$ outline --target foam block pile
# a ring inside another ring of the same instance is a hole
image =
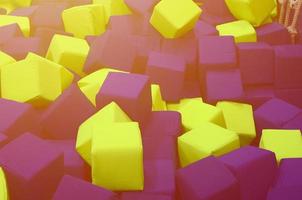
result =
[[[0,1],[0,200],[7,200],[84,200],[289,200],[302,200],[302,38],[298,38],[297,44],[291,44],[291,38],[286,28],[276,22],[278,11],[276,0],[25,0]],[[302,33],[302,22],[298,28]]]

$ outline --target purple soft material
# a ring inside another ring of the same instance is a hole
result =
[[[168,195],[155,194],[144,192],[123,192],[121,195],[121,200],[173,200],[174,198]]]
[[[0,27],[0,45],[1,45],[5,43],[12,38],[17,37],[22,37],[23,35],[23,34],[19,26],[15,23],[16,24],[12,24],[3,26]]]
[[[179,191],[182,200],[203,200],[207,199],[216,200],[227,199],[238,200],[240,199],[239,186],[237,180],[232,173],[222,162],[217,159],[213,157],[208,157],[201,160],[177,171],[176,174],[177,187]]]
[[[241,43],[237,45],[239,63],[238,63],[241,73],[242,77],[242,81],[244,85],[251,85],[270,84],[274,84],[274,68],[275,58],[274,49],[269,45],[265,43]]]
[[[298,107],[302,108],[302,88],[300,89],[281,89],[275,90],[276,97],[277,97],[286,101]]]
[[[286,28],[282,25],[275,22],[274,23],[268,24],[260,27],[256,29],[257,35],[257,40],[260,42],[264,42],[273,45],[291,44],[291,39],[289,34]]]
[[[297,116],[286,123],[283,127],[285,129],[300,129],[298,130],[302,131],[302,111],[301,113],[297,115]]]
[[[278,176],[275,185],[273,186],[277,188],[282,187],[298,187],[302,188],[302,170],[301,172],[302,164],[302,158],[289,158],[287,159],[282,159],[280,163],[278,174]]]
[[[196,37],[199,38],[203,36],[214,36],[218,35],[218,31],[216,30],[215,26],[212,25],[205,22],[201,20],[198,20],[194,28],[194,32]]]
[[[241,200],[265,200],[268,191],[273,183],[276,175],[277,169],[277,164],[275,156],[273,152],[265,150],[250,146],[246,146],[232,152],[221,157],[220,159],[233,173],[239,182],[240,190]]]
[[[275,97],[275,93],[273,87],[274,86],[249,86],[251,87],[246,87],[244,90],[244,102],[248,103],[254,106],[252,107],[255,109],[256,109],[269,100]]]
[[[284,188],[274,188],[270,190],[267,196],[267,199],[265,200],[301,200],[302,194],[302,187],[286,187]]]

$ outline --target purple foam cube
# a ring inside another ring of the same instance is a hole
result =
[[[241,77],[240,71],[238,70],[234,70],[230,69],[232,70],[212,71],[208,71],[206,74],[206,98],[208,102],[214,103],[220,100],[238,100],[242,98],[244,94]]]
[[[275,97],[275,94],[273,86],[249,86],[245,88],[244,89],[244,98],[243,98],[245,102],[251,104],[255,109],[259,107],[266,102],[271,99]]]
[[[133,120],[142,122],[147,120],[151,112],[151,87],[149,77],[145,75],[110,72],[112,73],[109,73],[97,95],[96,100],[97,108],[99,109],[112,102],[113,101],[117,103],[129,116]]]
[[[199,38],[203,36],[217,36],[218,34],[218,32],[214,26],[205,22],[201,20],[198,20],[194,28],[194,32],[196,37]]]
[[[289,158],[287,159],[282,159],[280,163],[278,174],[278,176],[275,185],[273,186],[277,188],[284,187],[298,187],[302,188],[302,170],[301,172],[302,164],[302,158]]]
[[[260,42],[264,42],[273,45],[291,44],[291,39],[287,29],[282,25],[278,23],[274,22],[275,23],[268,24],[260,27],[256,29],[257,35],[257,40]]]
[[[233,16],[230,15],[228,16],[215,15],[207,11],[203,11],[202,15],[201,16],[201,20],[205,21],[206,22],[215,26],[217,25],[226,23],[231,22],[235,20]]]
[[[302,132],[302,112],[295,117],[286,123],[283,127],[285,129],[300,129]]]
[[[12,24],[3,26],[0,27],[0,45],[4,44],[5,43],[9,40],[15,37],[22,37],[23,35],[23,34],[19,26],[15,23],[16,24]]]
[[[186,66],[184,58],[173,55],[168,54],[164,54],[156,52],[150,52],[147,65],[146,74],[149,76],[152,83],[155,83],[160,85],[163,98],[167,101],[176,101],[180,100],[182,91],[184,86],[185,74]]]
[[[300,187],[286,187],[284,188],[274,188],[270,190],[267,196],[266,200],[301,200],[302,194],[302,188]]]
[[[265,199],[267,193],[273,182],[276,175],[277,169],[277,164],[276,159],[274,153],[269,151],[250,146],[246,146],[232,152],[221,157],[220,159],[233,173],[239,182],[240,190],[241,200],[256,200]]]
[[[43,114],[40,121],[42,128],[41,135],[48,138],[57,139],[73,139],[77,135],[78,127],[88,118],[95,113],[95,108],[92,104],[87,98],[80,90],[78,86],[73,84],[66,90],[64,92],[61,96],[59,96],[57,100],[51,104]]]
[[[47,142],[29,133],[25,133],[14,140],[5,146],[0,151],[0,164],[3,166],[6,173],[7,181],[11,199],[23,199],[27,200],[38,199],[50,199],[56,188],[64,172],[63,154]]]
[[[275,47],[276,60],[275,71],[275,87],[279,89],[298,89],[296,88],[302,89],[302,81],[301,77],[302,71],[302,45],[281,45]]]
[[[123,192],[120,199],[123,200],[171,200],[175,199],[171,197],[172,196],[166,195],[156,194],[145,192]]]
[[[239,187],[238,182],[232,173],[222,162],[217,159],[213,157],[208,157],[203,159],[184,168],[178,170],[176,173],[177,189],[179,190],[180,196],[182,200],[194,200],[209,199],[213,200],[226,199],[239,200],[240,198]]]
[[[237,45],[239,63],[239,67],[241,72],[242,77],[242,81],[244,85],[250,85],[269,84],[273,84],[274,80],[274,62],[275,58],[274,49],[269,45],[265,43],[242,43]]]
[[[289,103],[301,108],[302,108],[302,88],[300,89],[279,89],[275,90],[276,97],[277,97],[286,101]]]
[[[90,200],[116,200],[118,199],[116,194],[110,191],[100,187],[94,185],[90,183],[74,177],[67,175],[65,175],[61,180],[53,197],[53,200],[65,200],[69,199],[76,200],[81,200],[85,199]]]
[[[211,14],[215,16],[227,17],[231,17],[232,15],[229,10],[224,0],[205,0],[206,1],[203,1],[202,9],[206,12]]]
[[[217,70],[234,68],[237,66],[237,62],[236,47],[234,42],[234,38],[231,36],[226,36],[222,37],[216,36],[206,36],[199,38],[199,70]]]

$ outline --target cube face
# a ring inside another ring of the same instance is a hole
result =
[[[230,23],[223,24],[216,26],[216,28],[218,31],[220,36],[233,36],[235,40],[236,43],[251,42],[255,42],[257,41],[257,37],[256,32],[252,25],[248,22],[244,20],[238,20],[240,21],[228,22]]]
[[[279,23],[273,22],[273,23],[262,26],[256,29],[257,34],[257,38],[259,42],[263,42],[267,43],[271,45],[277,45],[290,44],[291,42],[291,40],[290,35],[285,27]]]
[[[236,133],[220,127],[211,123],[205,123],[201,123],[199,127],[192,130],[179,137],[178,138],[178,148],[181,166],[183,167],[188,165],[196,161],[211,155],[219,156],[229,152],[240,147],[239,139]],[[201,143],[200,141],[204,141],[206,143]]]
[[[143,152],[140,131],[137,123],[133,122],[121,123],[105,127],[96,126],[93,128],[92,155],[92,179],[94,184],[98,185],[111,190],[142,190],[144,187],[143,162]]]
[[[154,28],[158,30],[164,37],[169,38],[175,38],[181,36],[193,28],[201,13],[201,9],[192,1],[177,1],[177,2],[170,0],[163,0],[157,4],[154,8],[150,21]],[[179,9],[182,9],[183,14],[181,17],[179,14]]]
[[[279,169],[278,173],[278,177],[274,186],[275,188],[300,187],[302,186],[301,177],[302,179],[302,174],[300,170],[302,165],[302,158],[287,158],[289,159],[285,159],[281,160]]]
[[[17,23],[23,33],[24,36],[28,37],[30,33],[30,23],[28,18],[26,17],[17,16],[1,15],[0,18],[0,26],[3,26],[12,24]]]

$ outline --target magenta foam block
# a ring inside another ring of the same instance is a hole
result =
[[[88,118],[96,112],[95,108],[82,92],[80,90],[76,84],[72,84],[68,89],[64,91],[62,95],[57,98],[56,101],[51,104],[43,114],[40,121],[42,128],[41,136],[54,139],[73,139],[77,134],[78,128],[81,124],[83,122]]]
[[[300,187],[288,187],[286,188],[274,188],[270,190],[267,196],[266,200],[301,200],[302,192],[302,188]]]
[[[11,25],[0,26],[0,47],[8,41],[13,38],[18,37],[22,37],[23,35],[22,31],[21,30],[17,24],[9,24]]]
[[[242,43],[237,45],[239,66],[241,73],[242,77],[242,81],[244,85],[253,85],[270,84],[274,84],[274,78],[275,56],[274,49],[269,45],[265,43]]]
[[[234,42],[234,38],[231,36],[226,36],[222,37],[216,36],[206,36],[199,38],[199,70],[217,70],[235,68],[237,67],[237,60],[236,47]]]
[[[289,103],[301,108],[302,108],[302,88],[300,89],[279,89],[275,90],[276,97],[277,97],[286,101]]]
[[[131,15],[118,15],[116,16],[111,16],[108,24],[107,29],[117,33],[122,33],[126,35],[129,34],[137,34],[139,30],[137,29],[141,28],[139,26],[139,18],[138,20],[137,16]]]
[[[296,88],[302,89],[302,80],[300,74],[301,76],[302,70],[302,45],[280,45],[275,47],[276,58],[275,71],[275,87],[279,89],[298,89]]]
[[[217,36],[218,34],[218,30],[217,32],[216,27],[201,20],[197,21],[197,22],[195,26],[194,31],[196,37],[199,38],[203,36]]]
[[[230,18],[232,15],[229,10],[224,0],[204,0],[203,3],[202,7],[203,11],[204,11],[210,14],[215,16],[226,17]]]
[[[31,6],[27,7],[23,7],[17,8],[10,13],[10,15],[17,16],[32,17],[36,10],[37,10],[38,6]]]
[[[238,200],[240,199],[239,186],[237,180],[229,169],[220,161],[212,156],[198,161],[184,168],[177,170],[176,174],[177,188],[179,190],[180,196],[182,200],[204,200],[208,199],[215,200],[227,199]]]
[[[8,143],[8,138],[5,134],[1,133],[0,134],[0,148],[1,148]]]
[[[298,129],[302,131],[302,112],[295,117],[287,122],[283,127],[283,129]]]
[[[269,189],[273,183],[277,172],[277,164],[276,159],[274,153],[269,151],[260,149],[256,147],[246,146],[234,151],[219,158],[219,160],[225,164],[233,173],[237,179],[239,183],[240,189],[241,200],[265,200],[266,196]]]
[[[33,107],[29,104],[24,103],[20,103],[13,101],[2,99],[0,99],[0,132],[6,135],[10,138],[12,139],[17,136],[25,132],[26,131],[28,131],[36,125],[36,123],[38,116],[36,112]]]
[[[125,0],[125,2],[128,6],[134,13],[139,15],[143,15],[148,12],[151,12],[153,7],[160,1],[158,0],[143,0],[139,1],[135,0]]]
[[[52,199],[55,200],[65,200],[69,199],[76,200],[81,200],[85,199],[90,200],[116,200],[118,199],[116,194],[110,191],[100,187],[94,185],[90,183],[74,177],[67,175],[65,175],[61,180],[54,195]]]
[[[273,86],[249,86],[244,88],[244,99],[243,97],[244,102],[248,103],[254,106],[252,107],[255,109],[256,109],[263,104],[269,100],[275,97],[276,97]]]
[[[172,102],[178,102],[181,98],[181,93],[183,89],[184,85],[185,77],[185,72],[186,66],[184,58],[169,54],[164,54],[156,52],[150,52],[147,65],[146,73],[150,78],[151,82],[154,83],[159,84],[161,88],[161,92],[164,100]]]
[[[171,196],[167,195],[155,194],[144,192],[123,192],[121,195],[121,196],[120,200],[173,200],[173,198]]]
[[[213,103],[214,103],[220,100],[241,100],[244,95],[240,71],[236,69],[237,70],[232,70],[210,71],[206,72],[206,98],[208,102]]]
[[[257,35],[257,40],[260,42],[264,42],[273,45],[291,44],[291,39],[289,34],[286,28],[282,25],[278,23],[274,22],[273,23],[262,26],[256,29]]]
[[[7,181],[11,199],[21,200],[44,199],[50,199],[56,188],[63,174],[64,161],[62,152],[54,148],[47,142],[29,133],[25,133],[5,146],[0,151],[0,164],[3,166],[6,173]]]
[[[128,115],[131,119],[136,121],[143,122],[147,120],[150,116],[151,112],[151,87],[149,77],[145,75],[133,74],[111,72],[109,73],[97,95],[96,100],[97,108],[99,109],[112,102],[113,101],[117,103]]]

